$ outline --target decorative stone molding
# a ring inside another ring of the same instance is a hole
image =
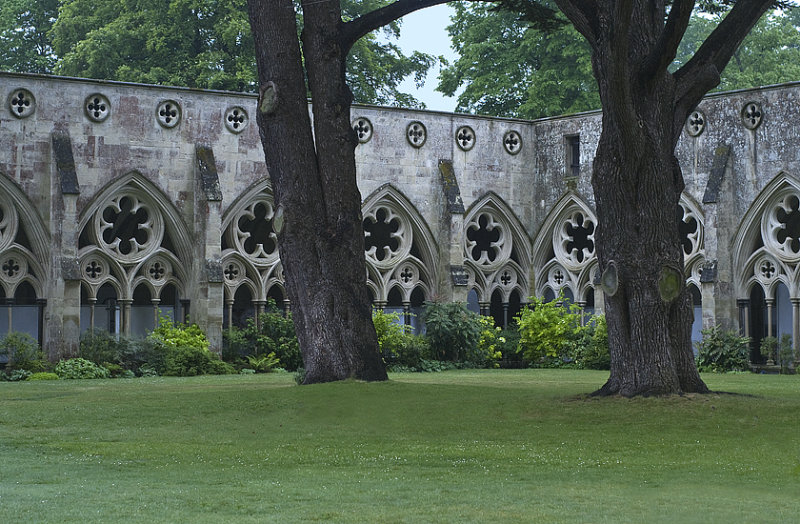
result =
[[[699,137],[704,131],[706,124],[706,118],[704,114],[701,110],[694,110],[689,116],[686,121],[685,128],[690,137]]]
[[[763,120],[763,111],[760,103],[754,101],[750,101],[744,105],[741,111],[741,117],[743,125],[750,130],[755,130],[760,126]]]
[[[181,108],[179,104],[173,100],[164,100],[157,106],[156,113],[158,123],[165,128],[172,128],[178,125],[181,119]]]
[[[457,129],[455,137],[457,145],[462,151],[470,151],[475,146],[476,140],[476,136],[474,130],[469,126],[464,125]]]
[[[29,90],[22,88],[18,88],[11,93],[8,99],[8,104],[10,112],[16,117],[22,119],[29,117],[36,111],[36,101],[34,95]]]
[[[520,133],[514,130],[506,132],[503,138],[503,145],[505,149],[509,154],[516,155],[521,151],[522,147],[522,139]]]
[[[86,97],[83,107],[86,115],[90,120],[96,123],[104,122],[110,115],[111,111],[111,105],[108,99],[105,95],[99,93],[95,93]]]
[[[372,124],[370,120],[364,117],[359,117],[352,121],[352,127],[358,138],[358,142],[362,144],[370,141],[373,135],[373,128]]]
[[[418,121],[412,121],[407,125],[406,132],[406,138],[410,145],[416,148],[421,148],[425,143],[427,139],[427,130],[424,124]]]
[[[249,118],[246,110],[239,106],[235,106],[227,109],[225,113],[224,122],[226,129],[235,134],[238,134],[245,130],[249,122]]]

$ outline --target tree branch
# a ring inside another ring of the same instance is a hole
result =
[[[774,0],[738,0],[728,14],[705,41],[691,59],[675,73],[676,84],[676,126],[679,116],[681,126],[689,111],[700,101],[706,92],[718,85],[721,73],[743,40],[765,12],[774,4]]]
[[[599,33],[597,25],[599,24],[598,8],[597,4],[591,0],[554,0],[559,9],[564,13],[579,33],[585,37],[591,47],[594,49],[596,45]]]
[[[647,59],[642,71],[644,78],[653,78],[657,72],[667,68],[675,58],[678,47],[689,24],[696,0],[676,0],[672,5],[666,24],[656,44]]]
[[[446,3],[451,0],[398,0],[390,4],[365,14],[349,22],[343,24],[341,30],[341,45],[348,51],[356,41],[371,32],[415,11],[425,8]]]

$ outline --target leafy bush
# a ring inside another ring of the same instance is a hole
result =
[[[717,372],[744,371],[749,369],[749,338],[739,336],[734,330],[724,330],[716,326],[701,331],[703,336],[702,340],[696,343],[698,354],[696,361],[699,370],[706,372]]]
[[[254,371],[260,373],[266,373],[279,366],[279,360],[274,353],[270,353],[267,355],[258,356],[252,355],[248,355],[247,358],[249,368]]]
[[[166,352],[162,344],[157,339],[149,337],[142,339],[132,339],[121,337],[118,342],[119,354],[119,358],[121,365],[125,370],[129,370],[139,376],[157,376],[159,368],[163,371],[165,363]]]
[[[28,378],[29,381],[46,380],[58,380],[59,376],[55,373],[51,372],[39,372],[31,374]]]
[[[79,356],[96,364],[101,365],[105,363],[120,363],[121,347],[126,343],[125,339],[117,340],[116,336],[105,330],[96,328],[96,329],[85,331],[81,336],[79,346]]]
[[[283,311],[276,306],[274,300],[268,299],[265,312],[260,315],[258,324],[252,319],[248,319],[246,327],[241,329],[234,327],[223,331],[223,359],[229,362],[242,361],[249,355],[261,356],[273,353],[278,359],[282,368],[293,371],[302,366],[302,359],[290,311],[284,315]]]
[[[580,326],[577,330],[578,334],[575,355],[575,360],[578,367],[584,369],[606,370],[610,369],[610,358],[608,338],[607,326],[604,315],[593,316],[584,326]]]
[[[778,360],[777,356],[778,342],[777,338],[772,336],[762,338],[760,346],[760,353],[767,361],[771,360],[776,361]]]
[[[468,360],[481,367],[499,367],[499,361],[502,357],[502,353],[500,347],[505,341],[502,335],[502,328],[495,326],[493,317],[484,316],[478,316],[481,329],[479,339],[475,350]]]
[[[32,373],[24,369],[17,369],[7,374],[4,373],[0,373],[0,379],[7,381],[12,381],[12,382],[28,380]]]
[[[43,359],[42,353],[35,339],[26,333],[12,331],[0,340],[0,354],[7,358],[6,370],[14,370],[23,369],[31,371],[42,371]]]
[[[410,326],[403,324],[400,316],[397,312],[391,313],[386,313],[381,310],[373,310],[372,319],[376,332],[381,353],[386,358],[391,358],[399,353],[407,342]]]
[[[477,357],[476,353],[482,330],[481,322],[478,315],[468,310],[464,303],[427,303],[423,315],[423,319],[426,325],[426,333],[432,354],[439,360],[462,362]]]
[[[564,306],[563,297],[546,303],[543,299],[536,297],[531,297],[529,307],[522,310],[518,318],[518,328],[520,335],[519,347],[526,359],[534,363],[549,357],[560,360],[574,361],[575,342],[580,335],[580,319],[579,308],[574,305]]]
[[[792,368],[794,357],[792,345],[792,335],[784,333],[781,338],[778,350],[778,363],[780,366],[780,373],[784,374],[788,374],[792,372]]]
[[[110,374],[107,369],[88,360],[79,357],[61,361],[56,365],[55,372],[61,379],[86,379],[109,378]]]
[[[176,346],[165,346],[165,352],[164,369],[160,374],[167,376],[195,376],[205,374],[228,374],[236,372],[231,365],[220,360],[218,356],[203,348],[189,345],[178,345]]]

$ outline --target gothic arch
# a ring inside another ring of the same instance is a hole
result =
[[[435,270],[438,257],[436,246],[431,233],[420,213],[400,191],[390,184],[384,184],[367,197],[362,204],[362,210],[365,235],[365,252],[369,284],[374,293],[375,301],[379,304],[386,304],[392,290],[397,289],[405,306],[410,304],[415,290],[420,288],[427,299],[431,298],[436,280]]]
[[[569,191],[562,196],[553,207],[540,228],[533,245],[533,270],[535,274],[536,291],[537,296],[544,296],[549,289],[556,298],[560,292],[568,290],[577,302],[584,301],[590,289],[594,287],[594,274],[597,269],[595,249],[595,238],[597,219],[593,211],[577,192]]]
[[[684,192],[680,196],[678,212],[679,230],[684,258],[684,272],[687,282],[696,286],[700,290],[700,278],[702,270],[702,266],[705,261],[704,244],[704,235],[705,229],[704,216],[700,206],[688,193]]]
[[[786,283],[793,297],[797,297],[800,291],[798,270],[800,269],[800,230],[794,220],[800,220],[800,181],[782,171],[764,187],[745,214],[734,237],[732,262],[735,269],[734,282],[738,298],[746,298],[753,282],[757,281],[767,294],[777,280]]]
[[[95,325],[95,308],[100,290],[109,283],[115,291],[119,309],[112,313],[107,308],[106,315],[120,315],[121,322],[101,321],[100,325],[113,325],[124,333],[142,333],[154,326],[162,308],[161,294],[164,289],[174,288],[176,295],[170,311],[164,310],[164,314],[179,318],[178,295],[185,293],[189,276],[185,268],[191,267],[192,255],[192,237],[178,211],[162,191],[139,173],[131,172],[103,187],[82,211],[79,220],[79,246],[78,254],[85,300],[82,304],[82,317],[89,320],[89,325],[82,325],[82,330]],[[149,298],[142,304],[142,294],[137,289],[145,289]]]
[[[488,302],[495,290],[499,290],[505,302],[515,290],[522,298],[529,295],[529,288],[528,268],[531,260],[530,239],[517,216],[499,195],[493,192],[488,192],[470,206],[465,215],[462,245],[467,271],[470,276],[469,287],[475,290],[481,302]]]

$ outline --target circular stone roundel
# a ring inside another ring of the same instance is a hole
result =
[[[241,133],[248,126],[248,113],[241,107],[236,106],[227,109],[225,115],[225,127],[231,132],[235,134]]]
[[[156,113],[157,119],[161,126],[167,128],[173,128],[180,122],[181,116],[181,109],[178,103],[172,100],[165,100],[158,105]]]
[[[418,148],[422,147],[425,143],[427,138],[427,131],[424,125],[418,121],[413,121],[408,124],[406,131],[406,137],[408,141],[413,147]]]
[[[92,121],[99,123],[105,121],[110,114],[110,104],[107,97],[98,93],[87,96],[84,102],[84,108],[86,116]]]
[[[746,103],[741,112],[741,116],[743,124],[747,129],[754,130],[760,126],[763,120],[763,112],[761,106],[758,102],[751,101],[751,102]]]
[[[456,142],[459,148],[464,151],[469,151],[474,147],[476,140],[476,136],[474,130],[469,126],[462,126],[457,129],[456,134]]]
[[[373,128],[372,124],[369,119],[362,117],[357,117],[352,123],[352,127],[356,134],[358,139],[358,143],[365,143],[369,142],[373,135]]]
[[[701,110],[696,110],[691,113],[687,119],[685,126],[687,132],[691,137],[696,137],[702,134],[704,130],[706,123],[706,119],[704,114]]]
[[[520,134],[516,131],[512,130],[507,132],[504,136],[503,141],[503,145],[506,151],[510,154],[514,155],[518,154],[521,150],[522,146],[522,140]]]
[[[35,98],[31,92],[26,89],[20,88],[12,92],[8,100],[9,109],[14,116],[21,119],[29,117],[35,112],[36,106]]]

